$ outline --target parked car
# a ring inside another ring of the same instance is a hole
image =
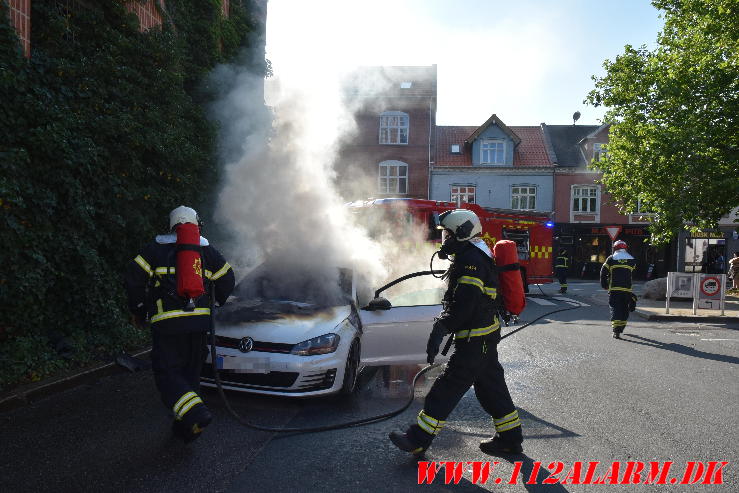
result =
[[[440,311],[441,289],[419,289],[410,282],[393,286],[393,297],[373,299],[372,292],[362,286],[352,269],[341,269],[338,289],[334,296],[316,296],[316,290],[297,282],[290,286],[290,294],[280,288],[276,290],[266,274],[272,270],[266,265],[253,271],[238,284],[229,303],[217,310],[215,318],[216,366],[225,389],[283,396],[317,396],[335,394],[351,395],[356,388],[358,375],[364,365],[424,363],[426,338],[433,319]],[[216,386],[209,354],[200,380],[204,386]]]

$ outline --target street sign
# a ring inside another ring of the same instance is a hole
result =
[[[610,237],[611,241],[614,241],[617,236],[621,232],[622,228],[621,226],[608,226],[604,228],[607,232]]]
[[[720,280],[716,277],[711,276],[701,279],[700,286],[700,295],[699,297],[703,299],[717,297],[718,294],[720,296],[721,284]]]
[[[692,298],[694,291],[693,285],[694,277],[694,273],[668,272],[668,288],[667,297]]]

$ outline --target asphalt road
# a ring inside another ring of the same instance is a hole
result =
[[[187,447],[171,438],[167,413],[157,398],[151,373],[119,374],[0,415],[0,491],[120,491],[143,492],[216,491],[242,492],[259,491],[529,491],[739,491],[737,464],[739,431],[739,327],[690,323],[669,324],[632,318],[621,341],[611,339],[605,298],[594,283],[573,283],[566,297],[588,306],[553,314],[504,340],[499,349],[511,391],[523,422],[525,455],[507,460],[484,455],[477,443],[492,434],[492,424],[469,391],[449,419],[448,423],[422,461],[500,461],[487,484],[474,484],[469,470],[456,485],[444,485],[443,470],[432,484],[417,485],[418,461],[391,446],[386,433],[403,428],[414,419],[434,375],[422,379],[413,406],[400,416],[377,424],[322,433],[279,434],[256,431],[240,426],[228,414],[215,392],[204,395],[217,417],[202,438]],[[418,365],[375,367],[363,373],[361,390],[354,398],[297,400],[229,394],[233,407],[246,418],[265,425],[297,427],[332,423],[385,412],[403,405]],[[722,471],[725,485],[603,485],[523,484],[530,479],[541,484],[549,472],[535,467],[561,461],[566,473],[575,462],[601,461],[597,474],[601,476],[614,461],[674,461],[671,477],[681,477],[687,461],[729,461]],[[531,300],[521,319],[523,323],[553,310],[579,304],[540,295]],[[522,475],[517,484],[505,484],[517,466]],[[503,484],[494,484],[494,477],[503,477]],[[544,287],[544,292],[553,295],[554,288]]]

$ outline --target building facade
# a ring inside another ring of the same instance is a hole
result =
[[[625,215],[620,213],[616,203],[599,182],[603,174],[587,167],[590,162],[596,162],[604,155],[608,142],[609,125],[542,125],[545,135],[554,156],[554,192],[555,250],[565,249],[571,260],[571,276],[585,278],[597,278],[602,264],[612,252],[612,244],[617,238],[627,243],[629,251],[637,260],[637,267],[634,273],[635,278],[642,279],[665,276],[667,271],[673,269],[674,245],[656,247],[649,244],[649,227],[651,214],[645,211]]]
[[[437,96],[436,65],[415,67],[368,67],[357,70],[346,83],[345,104],[352,109],[356,128],[340,145],[337,161],[337,182],[344,198],[348,200],[389,197],[428,198],[429,170],[435,147],[436,107]]]
[[[437,139],[436,156],[431,173],[430,196],[432,200],[473,203],[486,207],[551,213],[553,204],[552,186],[553,172],[552,162],[546,147],[541,127],[509,127],[493,114],[484,124],[478,127],[458,126],[439,126],[436,131]]]

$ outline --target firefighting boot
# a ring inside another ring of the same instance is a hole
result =
[[[621,339],[620,332],[613,332],[612,337],[615,339]]]
[[[182,419],[176,420],[173,424],[173,433],[187,444],[198,438],[202,433],[203,429],[209,425],[212,420],[212,415],[204,404],[198,404],[188,411]]]
[[[401,450],[408,452],[414,455],[422,455],[430,445],[432,440],[431,436],[427,437],[422,436],[427,434],[421,430],[414,430],[415,425],[411,425],[405,432],[400,432],[394,431],[389,434],[389,437],[393,444]]]
[[[519,442],[508,441],[502,438],[497,432],[496,435],[490,439],[482,441],[479,446],[480,450],[489,455],[502,455],[521,454],[523,451],[522,444]]]

